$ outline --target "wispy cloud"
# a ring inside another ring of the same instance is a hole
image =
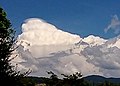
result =
[[[117,34],[120,32],[120,21],[117,15],[114,15],[111,20],[111,23],[107,26],[108,27],[104,29],[104,32],[107,33],[109,29],[110,31],[110,29],[114,30],[114,33]]]

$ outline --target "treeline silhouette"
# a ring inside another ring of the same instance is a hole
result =
[[[0,86],[25,86],[22,81],[22,80],[25,76],[26,78],[29,73],[29,71],[27,71],[23,73],[19,72],[21,71],[16,70],[15,65],[14,67],[11,63],[11,60],[15,59],[13,58],[16,58],[11,56],[13,52],[15,49],[14,45],[15,41],[15,32],[11,26],[10,20],[7,19],[7,16],[5,11],[0,7]]]
[[[46,73],[50,74],[50,77],[49,78],[43,77],[32,77],[32,76],[28,78],[31,79],[33,81],[36,86],[120,86],[120,81],[119,83],[120,79],[119,80],[118,82],[115,82],[111,80],[110,82],[109,78],[107,79],[108,78],[104,78],[101,76],[97,76],[97,75],[93,77],[94,76],[82,77],[82,74],[78,72],[75,73],[71,75],[60,74],[64,77],[63,78],[59,78],[56,74],[51,71]],[[101,79],[102,78],[104,79]]]

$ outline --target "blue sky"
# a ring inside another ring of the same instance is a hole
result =
[[[16,30],[18,35],[19,34],[21,33],[21,25],[25,19],[36,17],[34,18],[40,18],[44,20],[53,24],[59,28],[65,31],[78,34],[82,37],[83,37],[87,36],[91,34],[105,38],[111,38],[116,36],[120,34],[119,33],[115,34],[112,28],[106,34],[104,31],[105,27],[106,29],[111,22],[111,20],[112,16],[117,15],[117,18],[120,18],[120,0],[1,0],[0,3],[0,4],[2,7],[7,13],[9,19],[10,19],[13,26]]]

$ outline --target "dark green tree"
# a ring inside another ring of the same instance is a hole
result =
[[[100,84],[99,82],[97,86],[120,86],[118,83],[113,83],[109,81],[105,81],[101,83]]]
[[[51,75],[49,79],[50,80],[48,80],[45,82],[47,86],[59,86],[58,83],[59,85],[59,80],[57,75],[51,71],[47,71],[47,73]]]
[[[63,76],[63,79],[59,79],[58,76],[51,71],[50,72],[46,72],[51,75],[49,79],[48,80],[44,82],[47,86],[93,86],[87,81],[83,79],[85,78],[82,78],[82,74],[78,72],[75,73],[71,75],[60,74]]]
[[[77,72],[71,75],[60,74],[64,76],[62,84],[63,82],[64,86],[91,86],[91,84],[87,81],[83,79],[85,78],[82,78],[82,74],[79,72]]]
[[[15,68],[11,63],[12,58],[15,58],[13,57],[11,58],[12,53],[14,50],[15,49],[13,45],[14,45],[15,41],[15,32],[11,27],[10,19],[9,21],[6,17],[6,14],[4,10],[0,7],[0,86],[24,86],[21,82],[21,79],[27,75],[25,74],[29,73],[27,72],[23,74],[20,73],[20,71],[15,70]]]

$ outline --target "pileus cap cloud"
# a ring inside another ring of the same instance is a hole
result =
[[[73,44],[79,42],[81,40],[80,36],[71,34],[67,32],[65,32],[56,28],[55,26],[48,23],[40,19],[34,18],[30,18],[32,19],[28,19],[24,22],[26,23],[23,23],[22,28],[23,33],[21,35],[20,34],[18,38],[19,42],[20,40],[28,42],[32,45],[52,45],[56,44],[54,45],[61,44],[67,45],[69,44]]]
[[[29,18],[31,19],[26,19],[22,25],[22,31],[24,32],[34,30],[46,29],[49,30],[56,30],[58,29],[54,26],[41,19],[37,18]]]

